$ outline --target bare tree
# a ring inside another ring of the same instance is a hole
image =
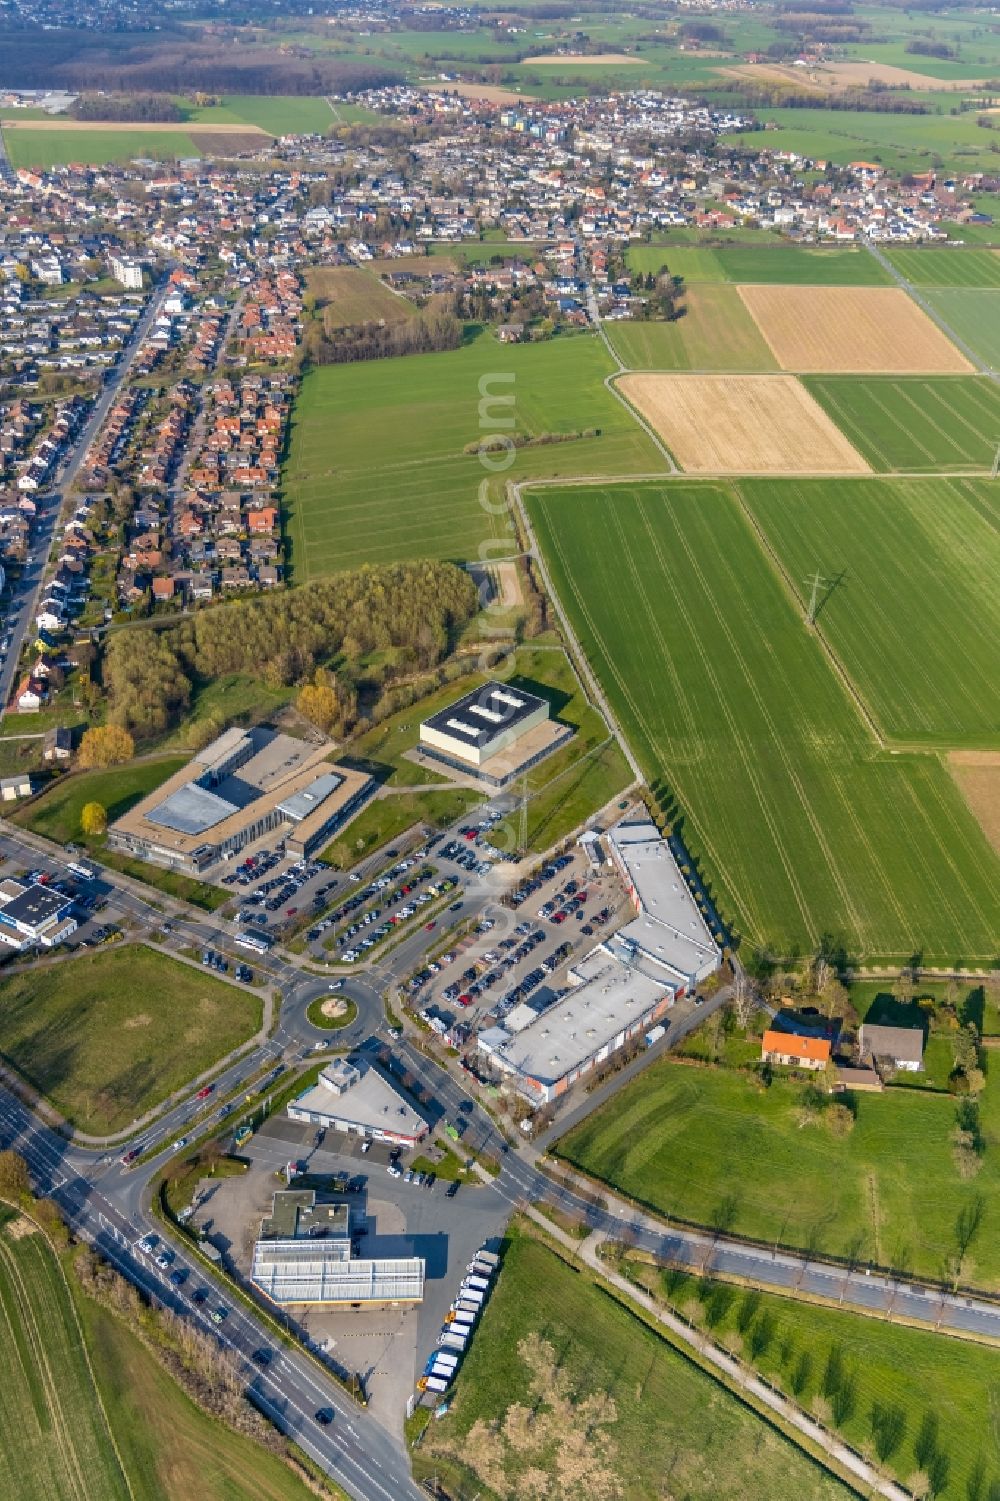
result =
[[[748,1029],[758,1004],[758,996],[754,984],[741,965],[734,970],[733,985],[733,1009],[739,1025],[744,1031]]]

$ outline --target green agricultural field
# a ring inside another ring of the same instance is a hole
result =
[[[381,563],[422,556],[462,560],[509,555],[517,549],[498,479],[661,471],[664,460],[629,412],[602,384],[615,367],[601,341],[591,335],[565,336],[534,345],[502,346],[485,333],[455,351],[320,368],[307,372],[293,413],[290,455],[283,473],[292,567],[296,583],[369,562]],[[599,436],[517,449],[514,465],[505,470],[506,454],[492,457],[492,471],[469,446],[510,432],[531,436],[599,431]]]
[[[447,1415],[429,1426],[413,1457],[417,1479],[439,1474],[450,1494],[517,1501],[540,1495],[621,1497],[621,1501],[657,1501],[669,1494],[690,1501],[737,1501],[765,1496],[774,1501],[846,1501],[848,1490],[593,1282],[532,1237],[515,1229],[509,1240],[500,1277],[463,1365]],[[532,1423],[518,1422],[518,1413],[532,1412]]]
[[[619,322],[605,325],[606,332],[624,365],[635,370],[755,371],[776,369],[774,357],[734,286],[693,283],[686,288],[680,317],[672,321]]]
[[[664,245],[631,244],[626,251],[627,263],[631,271],[644,274],[656,274],[665,268],[673,275],[682,277],[686,283],[717,283],[725,280],[716,249],[700,245],[675,244]]]
[[[994,223],[979,224],[943,221],[940,226],[947,232],[950,241],[976,246],[1000,246],[1000,226]]]
[[[208,128],[217,123],[235,124],[242,123],[258,127],[276,136],[291,134],[325,134],[336,121],[331,107],[324,98],[301,96],[271,96],[227,95],[215,106],[198,106],[184,100],[178,100],[184,110],[185,122],[195,126]]]
[[[626,255],[632,271],[657,273],[665,264],[672,274],[683,276],[686,282],[712,282],[858,286],[891,284],[891,276],[878,261],[862,247],[810,247],[778,243],[772,238],[769,244],[752,243],[728,245],[717,248],[642,244],[631,246]]]
[[[755,111],[759,119],[776,125],[763,139],[757,131],[727,136],[727,142],[758,150],[765,144],[770,151],[788,150],[816,160],[826,160],[841,164],[861,159],[881,161],[888,169],[901,173],[934,170],[993,171],[995,131],[979,126],[975,113],[913,115],[841,110],[765,109]]]
[[[963,1182],[954,1164],[951,1138],[958,1116],[958,1103],[950,1094],[894,1087],[881,1094],[854,1096],[855,1124],[847,1137],[834,1137],[819,1113],[813,1123],[802,1125],[808,1085],[779,1077],[763,1088],[757,1075],[725,1066],[696,1067],[669,1060],[652,1065],[560,1141],[558,1151],[565,1159],[662,1214],[824,1256],[847,1257],[933,1278],[946,1277],[970,1213],[975,1221],[962,1279],[969,1285],[1000,1288],[1000,1151],[996,1146],[1000,1115],[1000,1088],[989,1084],[980,1104],[980,1127],[987,1143],[977,1179]]]
[[[958,289],[930,290],[925,295],[927,300],[955,334],[990,367],[1000,367],[1000,292]]]
[[[558,593],[655,794],[670,811],[726,915],[751,945],[766,944],[779,954],[814,950],[824,934],[856,956],[956,955],[992,960],[1000,946],[1000,864],[937,757],[882,753],[758,542],[731,489],[723,485],[682,483],[537,492],[529,506]]]
[[[77,1300],[95,1375],[127,1474],[129,1501],[235,1501],[308,1501],[311,1491],[278,1457],[209,1417],[183,1391],[122,1320],[81,1293]],[[111,1501],[120,1494],[110,1487],[97,1489],[92,1478],[86,1497]],[[28,1501],[35,1501],[31,1494],[12,1489],[9,1494]],[[61,1493],[45,1492],[38,1501],[55,1501]],[[339,1487],[333,1486],[333,1496],[345,1498]],[[78,1501],[79,1492],[72,1491],[69,1501]]]
[[[816,569],[831,583],[821,603],[817,621],[884,733],[899,742],[958,747],[997,747],[1000,721],[1000,590],[1000,534],[991,481],[921,480],[740,481],[740,490],[801,598],[808,595],[807,579]]]
[[[636,1259],[629,1263],[629,1274],[686,1316],[700,1307],[705,1326],[713,1340],[739,1349],[743,1358],[808,1412],[817,1397],[828,1402],[832,1424],[858,1452],[870,1448],[902,1485],[918,1470],[929,1472],[938,1501],[965,1501],[1000,1494],[1000,1446],[991,1432],[985,1432],[980,1414],[992,1409],[1000,1396],[996,1351],[968,1342],[787,1298],[698,1280],[676,1272],[656,1270]]]
[[[899,273],[914,285],[921,288],[1000,288],[1000,256],[989,249],[891,248],[884,253]]]
[[[319,266],[310,268],[305,273],[306,289],[316,297],[318,309],[322,310],[324,325],[328,331],[369,321],[402,322],[419,317],[419,310],[413,302],[393,292],[373,273],[365,268],[350,266]]]
[[[46,168],[76,163],[99,165],[115,162],[124,162],[141,157],[163,160],[198,157],[200,153],[191,137],[181,125],[175,130],[144,131],[138,124],[134,129],[117,131],[94,129],[68,128],[64,131],[21,129],[3,131],[3,138],[8,158],[14,167]]]
[[[1000,427],[1000,383],[974,377],[858,377],[816,376],[803,379],[806,386],[875,469],[895,472],[941,470],[989,471],[994,459]]]
[[[77,957],[15,975],[0,982],[0,1055],[56,1106],[83,1133],[107,1135],[123,1131],[137,1117],[254,1035],[261,1023],[261,999],[147,946],[130,944],[81,953]]]
[[[134,1494],[120,1461],[82,1341],[74,1307],[57,1260],[43,1237],[5,1208],[0,1213],[0,1347],[5,1375],[4,1401],[0,1404],[0,1493],[18,1501],[75,1501],[91,1496],[114,1501],[130,1501]]]

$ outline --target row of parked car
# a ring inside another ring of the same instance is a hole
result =
[[[504,898],[505,903],[516,909],[520,906],[545,885],[571,864],[571,856],[563,855],[556,858],[540,869],[536,875],[522,882]]]

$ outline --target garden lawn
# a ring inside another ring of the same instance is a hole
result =
[[[11,1234],[17,1218],[4,1207],[0,1213],[0,1354],[5,1374],[4,1399],[0,1406],[0,1494],[18,1501],[78,1501],[83,1496],[101,1497],[101,1501],[128,1501],[134,1494],[118,1459],[105,1413],[81,1341],[74,1306],[55,1256],[40,1233]]]
[[[1000,367],[1000,291],[959,289],[930,290],[925,295],[926,299],[954,333],[990,367]]]
[[[921,288],[1000,288],[1000,256],[989,249],[902,248],[896,247],[885,251],[887,258],[899,273],[914,285]]]
[[[922,480],[740,481],[740,490],[806,607],[810,576],[815,569],[829,581],[817,615],[819,630],[829,640],[885,735],[898,742],[956,747],[997,747],[1000,722],[1000,592],[1000,530],[993,482],[943,478]]]
[[[212,1419],[191,1400],[120,1319],[82,1294],[77,1296],[94,1370],[129,1478],[129,1496],[135,1501],[223,1501],[307,1501],[311,1490],[276,1456]],[[103,1500],[118,1494],[109,1488],[87,1493]],[[344,1496],[338,1487],[332,1494]]]
[[[804,378],[804,384],[875,469],[885,471],[971,470],[989,471],[995,455],[1000,424],[1000,385],[977,377],[856,377],[814,376]]]
[[[971,1182],[961,1180],[953,1163],[950,1135],[956,1125],[957,1103],[951,1096],[904,1088],[855,1096],[856,1123],[847,1138],[835,1138],[821,1121],[803,1126],[798,1113],[807,1086],[779,1076],[766,1088],[755,1075],[724,1067],[701,1067],[666,1060],[647,1069],[558,1143],[560,1156],[662,1214],[824,1256],[845,1257],[934,1278],[945,1277],[957,1247],[960,1218],[972,1209],[982,1213],[963,1281],[995,1290],[1000,1282],[1000,1088],[989,1084],[981,1107],[981,1127],[987,1143],[979,1176]]]
[[[290,455],[283,476],[294,581],[302,582],[367,562],[382,563],[418,557],[439,557],[458,561],[513,555],[517,547],[499,478],[659,472],[664,459],[630,413],[602,384],[615,367],[602,343],[592,335],[564,336],[533,345],[502,346],[489,334],[481,334],[454,351],[314,369],[306,374],[293,413]],[[599,429],[599,436],[519,449],[509,470],[503,453],[488,470],[478,453],[463,449],[500,434],[580,433]],[[498,495],[481,495],[481,487],[494,476]]]
[[[716,1283],[704,1283],[672,1271],[659,1272],[637,1260],[630,1264],[631,1275],[687,1316],[700,1305],[712,1339],[728,1345],[736,1335],[743,1358],[807,1411],[817,1396],[828,1400],[832,1424],[857,1451],[870,1448],[904,1486],[914,1471],[924,1470],[932,1480],[937,1501],[966,1501],[1000,1494],[1000,1446],[982,1414],[995,1411],[1000,1403],[1000,1371],[995,1350],[953,1338],[786,1298]]]
[[[570,1498],[613,1494],[623,1501],[659,1501],[668,1494],[690,1501],[737,1501],[764,1496],[773,1501],[841,1501],[849,1491],[599,1287],[530,1236],[514,1230],[496,1286],[465,1359],[446,1416],[430,1426],[413,1458],[417,1478],[440,1474],[451,1494],[520,1500],[543,1494]],[[568,1393],[571,1405],[559,1421],[551,1414],[556,1387]],[[603,1410],[588,1427],[580,1404],[594,1393]],[[530,1365],[525,1358],[531,1336],[546,1342]],[[518,1409],[534,1413],[534,1426],[518,1424]],[[505,1416],[509,1415],[507,1432],[522,1437],[516,1445],[503,1437]],[[566,1443],[570,1429],[581,1440],[579,1449]],[[537,1469],[548,1477],[548,1490],[540,1490]],[[612,1475],[618,1484],[613,1492],[605,1487]]]
[[[344,829],[320,857],[340,869],[347,869],[384,844],[397,838],[416,824],[424,823],[441,828],[457,819],[483,800],[483,794],[466,788],[447,788],[441,791],[388,794],[369,803]]]
[[[628,368],[643,370],[757,371],[777,369],[775,359],[734,286],[697,283],[687,286],[681,306],[681,316],[671,321],[623,321],[604,325],[614,348]]]
[[[529,496],[529,508],[558,593],[656,798],[680,831],[723,913],[752,945],[765,944],[781,955],[815,949],[824,935],[853,956],[994,959],[1000,940],[1000,863],[936,756],[885,754],[878,745],[762,549],[732,490],[721,484],[680,483],[550,490]],[[978,630],[967,637],[978,651]]]
[[[95,800],[106,809],[109,824],[185,765],[185,757],[165,756],[101,770],[84,771],[60,777],[37,799],[17,812],[14,820],[42,836],[63,844],[82,839],[80,820],[84,804]]]
[[[0,1053],[80,1131],[98,1136],[121,1132],[135,1119],[254,1035],[261,1023],[261,1002],[257,997],[148,947],[130,944],[83,952],[77,957],[0,980]]]

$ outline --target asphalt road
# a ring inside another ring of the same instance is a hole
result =
[[[17,614],[11,626],[11,644],[0,666],[0,718],[5,713],[14,687],[22,646],[26,635],[32,628],[61,508],[63,490],[68,490],[75,480],[91,443],[103,424],[130,370],[136,354],[160,309],[169,288],[165,284],[154,292],[118,362],[75,440],[69,455],[54,476],[58,489],[46,488],[36,494],[37,513],[31,539],[29,559],[22,570],[4,613],[9,622]]]
[[[120,1144],[112,1152],[86,1147],[43,1126],[15,1096],[0,1087],[0,1143],[24,1153],[37,1191],[54,1197],[75,1234],[90,1242],[150,1297],[191,1317],[215,1334],[243,1360],[249,1391],[265,1412],[353,1497],[374,1501],[407,1501],[422,1494],[410,1478],[403,1445],[353,1403],[308,1355],[276,1346],[261,1322],[230,1298],[177,1241],[177,1263],[190,1269],[187,1283],[178,1291],[134,1246],[141,1235],[162,1230],[149,1213],[152,1180],[171,1154],[170,1145],[198,1105],[194,1081],[185,1097],[134,1138],[146,1148],[163,1144],[156,1156],[130,1172],[120,1165]],[[603,1189],[604,1208],[543,1173],[538,1143],[509,1144],[457,1075],[445,1070],[404,1037],[392,1044],[396,1069],[413,1075],[430,1094],[432,1124],[459,1124],[465,1150],[488,1153],[502,1164],[498,1176],[483,1191],[497,1195],[509,1213],[522,1204],[543,1201],[580,1218],[593,1228],[693,1269],[738,1276],[768,1290],[809,1293],[882,1317],[898,1316],[922,1325],[1000,1338],[1000,1304],[959,1295],[742,1242],[731,1236],[673,1226],[631,1208]],[[269,1039],[233,1062],[216,1084],[217,1097],[279,1057],[291,1062],[309,1054],[320,1035],[305,1019],[308,1002],[329,990],[329,979],[308,973],[278,953],[265,962],[283,997],[280,1018]],[[336,1044],[377,1048],[387,1040],[382,999],[384,975],[372,973],[347,979],[343,990],[359,1005],[356,1021],[334,1036]],[[726,999],[723,991],[703,1007],[677,1014],[665,1038],[613,1081],[576,1102],[558,1129],[583,1115]],[[178,942],[230,950],[231,925],[190,912],[170,919]],[[8,825],[0,835],[0,854],[26,865],[45,865],[64,874],[65,857],[53,847],[47,858]],[[125,916],[148,926],[162,926],[164,911],[129,886],[114,882],[113,905]],[[271,1365],[262,1370],[249,1357],[264,1344],[276,1352]],[[190,1302],[190,1289],[204,1285],[215,1290],[204,1309]],[[221,1327],[205,1321],[220,1301],[230,1310]],[[315,1413],[326,1406],[336,1414],[328,1428],[316,1423]]]

